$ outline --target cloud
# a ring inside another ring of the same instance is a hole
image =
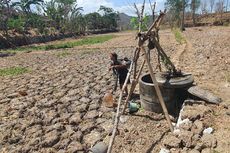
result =
[[[108,0],[77,0],[78,6],[83,7],[84,11],[83,13],[85,14],[97,11],[99,9],[100,5],[113,8],[114,10],[119,12],[121,13],[125,13],[132,16],[135,16],[135,10],[132,4],[124,3],[124,5],[120,6],[115,5],[115,0],[113,2]],[[164,4],[165,0],[156,0],[157,4],[156,11],[163,10],[164,8]],[[149,3],[146,3],[145,8],[145,13],[150,14],[151,14],[151,9]],[[137,7],[140,9],[142,5],[142,3],[136,3]]]
[[[116,10],[120,12],[125,13],[132,16],[136,16],[136,11],[133,5],[126,5],[119,7],[115,7]],[[156,10],[154,11],[158,13],[160,10],[164,10],[164,1],[160,0],[161,1],[157,1],[156,6]],[[149,3],[146,3],[145,6],[145,14],[152,14],[152,11]],[[143,4],[141,3],[136,3],[137,6],[140,11],[141,9]]]
[[[97,11],[101,5],[114,8],[114,6],[112,2],[108,2],[107,0],[77,0],[78,6],[83,7],[84,11],[84,14],[91,13]]]

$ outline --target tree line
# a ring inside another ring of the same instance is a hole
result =
[[[16,2],[12,0],[0,0],[0,31],[3,31],[3,35],[8,36],[9,34],[16,33],[26,34],[30,33],[31,28],[37,34],[43,34],[43,35],[59,33],[85,33],[86,30],[96,30],[107,29],[109,30],[117,28],[118,13],[112,9],[101,5],[97,12],[87,14],[83,14],[84,11],[82,7],[78,7],[77,0],[52,0],[48,1],[38,0],[20,0]]]
[[[201,14],[216,13],[223,14],[224,12],[228,12],[229,4],[229,0],[167,0],[165,4],[166,7],[168,11],[168,20],[169,20],[171,25],[182,25],[183,27],[183,22],[185,14],[191,14],[192,18],[193,25],[196,25],[196,22],[197,14]]]

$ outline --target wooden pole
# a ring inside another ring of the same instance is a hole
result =
[[[152,80],[154,84],[154,87],[156,91],[157,95],[161,105],[167,121],[170,129],[172,133],[174,129],[173,130],[173,126],[169,117],[168,111],[167,109],[161,93],[159,86],[154,73],[151,65],[149,59],[148,61],[148,56],[143,46],[141,46],[141,50],[142,50],[145,56],[145,60],[147,61],[149,72],[150,70],[150,75]]]
[[[131,96],[133,93],[135,89],[139,79],[142,71],[145,64],[145,60],[146,61],[145,59],[142,63],[138,73],[137,78],[133,80],[131,85],[130,90],[127,97],[125,103],[124,101],[124,106],[122,112],[120,113],[124,114],[129,100],[130,100]]]
[[[162,19],[165,14],[166,10],[163,12],[162,11],[158,17],[150,27],[147,32],[146,35],[147,37],[149,35],[154,27],[156,27],[156,26],[159,21],[160,19],[161,21],[161,17]]]
[[[133,76],[135,80],[136,78],[136,73],[137,69],[136,71],[137,67],[137,62],[139,54],[140,51],[138,47],[137,47],[135,51],[134,50],[134,55],[133,59],[134,65],[133,64],[134,68],[134,73],[133,71],[134,74]]]
[[[111,153],[112,149],[112,148],[116,134],[117,129],[118,127],[120,115],[120,108],[123,95],[123,93],[125,89],[125,88],[127,85],[132,69],[133,61],[130,66],[129,72],[128,73],[126,77],[126,79],[123,86],[121,92],[120,90],[120,94],[117,108],[115,120],[113,129],[112,136],[111,136],[108,148],[107,153]]]
[[[153,21],[155,20],[155,13],[156,3],[155,1],[153,7],[152,11]]]
[[[157,40],[153,37],[152,40],[156,46],[158,53],[161,57],[166,59],[168,64],[170,65],[174,73],[175,72],[176,74],[177,71],[175,66],[171,61],[162,48]]]

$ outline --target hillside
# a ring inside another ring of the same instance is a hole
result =
[[[133,17],[126,15],[128,14],[123,13],[119,13],[119,14],[118,28],[121,30],[125,30],[130,29],[130,25],[129,22],[130,24],[130,19]]]
[[[230,12],[226,12],[222,14],[218,13],[211,13],[207,14],[197,15],[197,26],[213,25],[217,26],[218,25],[228,25],[230,22]],[[191,15],[187,15],[185,19],[185,24],[188,28],[189,27],[193,26],[192,22],[192,18]]]

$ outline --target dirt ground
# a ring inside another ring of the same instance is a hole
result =
[[[102,99],[105,93],[114,86],[112,72],[108,72],[109,60],[109,53],[116,51],[120,57],[126,57],[131,58],[136,44],[135,33],[131,32],[125,32],[121,33],[115,33],[117,37],[102,44],[98,44],[87,46],[76,47],[71,49],[48,51],[44,51],[25,53],[20,53],[10,57],[0,58],[0,68],[16,66],[27,67],[30,71],[23,75],[11,77],[0,77],[0,152],[71,152],[85,152],[99,141],[103,141],[108,143],[115,114],[115,109],[106,108],[102,104]],[[213,111],[208,117],[211,122],[210,126],[214,127],[214,134],[218,141],[215,152],[228,153],[230,149],[230,119],[228,106],[230,103],[230,37],[230,27],[204,27],[202,28],[189,28],[183,33],[188,43],[184,44],[179,44],[170,30],[162,30],[160,33],[160,41],[162,46],[173,61],[181,70],[192,73],[197,84],[211,91],[223,99],[223,103],[219,106],[213,105],[205,105]],[[119,127],[119,131],[115,141],[113,152],[159,152],[163,141],[168,138],[169,132],[168,126],[162,114],[156,114],[142,110],[135,114],[125,116],[124,120]],[[64,52],[69,52],[67,56],[60,57],[58,54]],[[156,59],[153,52],[153,58],[152,62],[155,63]],[[20,92],[26,92],[26,95],[21,95]]]

